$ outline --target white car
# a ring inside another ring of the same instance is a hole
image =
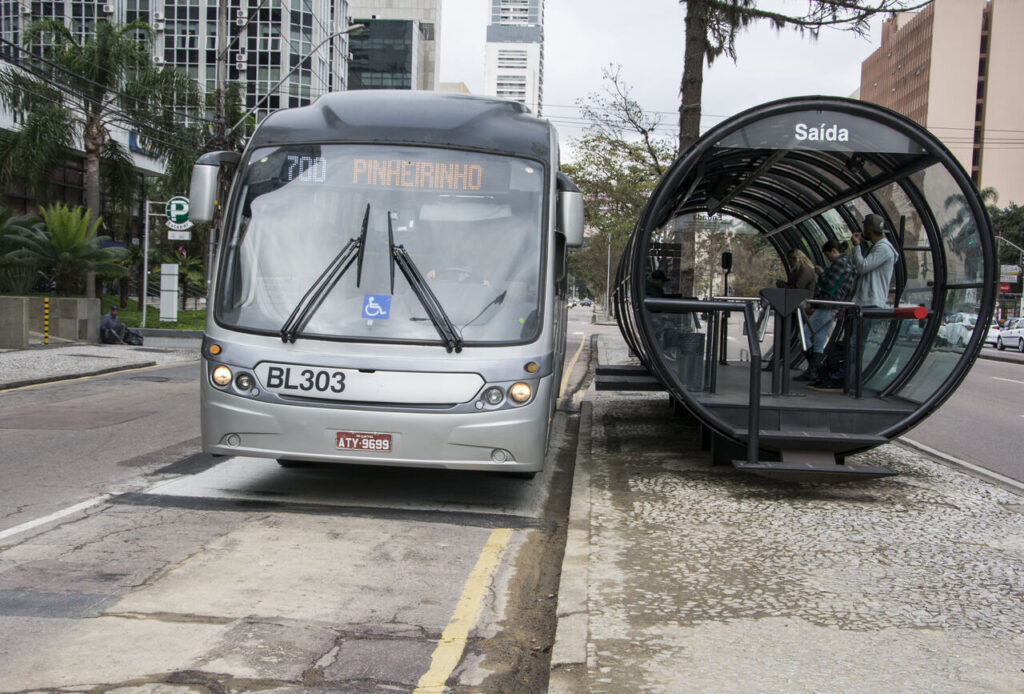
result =
[[[1024,317],[1008,318],[999,333],[996,343],[997,349],[1002,350],[1008,347],[1015,348],[1024,354]]]
[[[1000,328],[997,322],[993,321],[990,325],[986,334],[985,343],[987,345],[997,346],[1000,332]]]
[[[970,339],[975,327],[977,319],[977,314],[957,313],[952,313],[943,323],[939,328],[937,336],[947,344],[956,347],[964,347]]]

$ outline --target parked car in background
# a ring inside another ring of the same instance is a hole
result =
[[[1007,319],[999,333],[996,343],[997,349],[1002,350],[1008,347],[1015,348],[1024,354],[1024,317],[1016,317]]]
[[[975,327],[977,320],[977,315],[957,312],[949,315],[939,328],[937,336],[946,343],[954,347],[961,347],[966,346]]]
[[[995,346],[997,346],[999,334],[1000,334],[1000,325],[994,320],[989,326],[985,340],[985,344]]]
[[[580,301],[580,306],[590,307],[592,305],[592,301],[588,298],[585,298]]]

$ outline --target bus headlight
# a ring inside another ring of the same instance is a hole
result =
[[[529,400],[532,394],[532,390],[528,383],[519,382],[512,385],[509,389],[509,395],[512,400],[518,403],[523,403]]]
[[[219,386],[226,386],[232,381],[232,372],[227,366],[221,365],[215,368],[212,373],[212,379],[215,384]]]
[[[238,389],[242,391],[249,391],[253,385],[253,379],[251,375],[247,373],[240,373],[235,380],[235,384]]]
[[[504,393],[499,387],[491,387],[484,391],[483,396],[484,400],[491,406],[498,406],[504,399]]]

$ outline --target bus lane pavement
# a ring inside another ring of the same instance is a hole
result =
[[[162,685],[184,685],[184,691],[300,688],[312,691],[364,691],[380,687],[434,692],[447,681],[451,690],[534,691],[547,675],[557,581],[577,417],[572,413],[558,412],[547,471],[531,481],[481,473],[324,466],[284,469],[272,461],[238,458],[194,466],[196,474],[154,476],[151,486],[117,494],[54,527],[35,528],[0,540],[0,626],[7,636],[0,645],[0,691],[71,689],[158,691]]]

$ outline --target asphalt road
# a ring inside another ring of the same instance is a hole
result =
[[[1024,359],[1021,363],[1005,362],[978,358],[965,380],[947,402],[904,437],[956,458],[1024,483],[1024,458],[1021,454],[1021,443],[1024,439]],[[988,352],[994,348],[984,347]],[[1009,355],[1013,358],[1024,355]]]
[[[0,433],[4,440],[0,509],[0,691],[178,686],[210,691],[303,687],[325,691],[409,690],[446,684],[451,691],[536,692],[546,687],[578,419],[571,396],[587,371],[587,311],[575,311],[569,330],[567,357],[575,367],[556,418],[545,471],[530,481],[483,473],[331,466],[285,469],[270,461],[247,458],[215,459],[199,452],[197,366],[181,365],[46,385],[0,393]]]

